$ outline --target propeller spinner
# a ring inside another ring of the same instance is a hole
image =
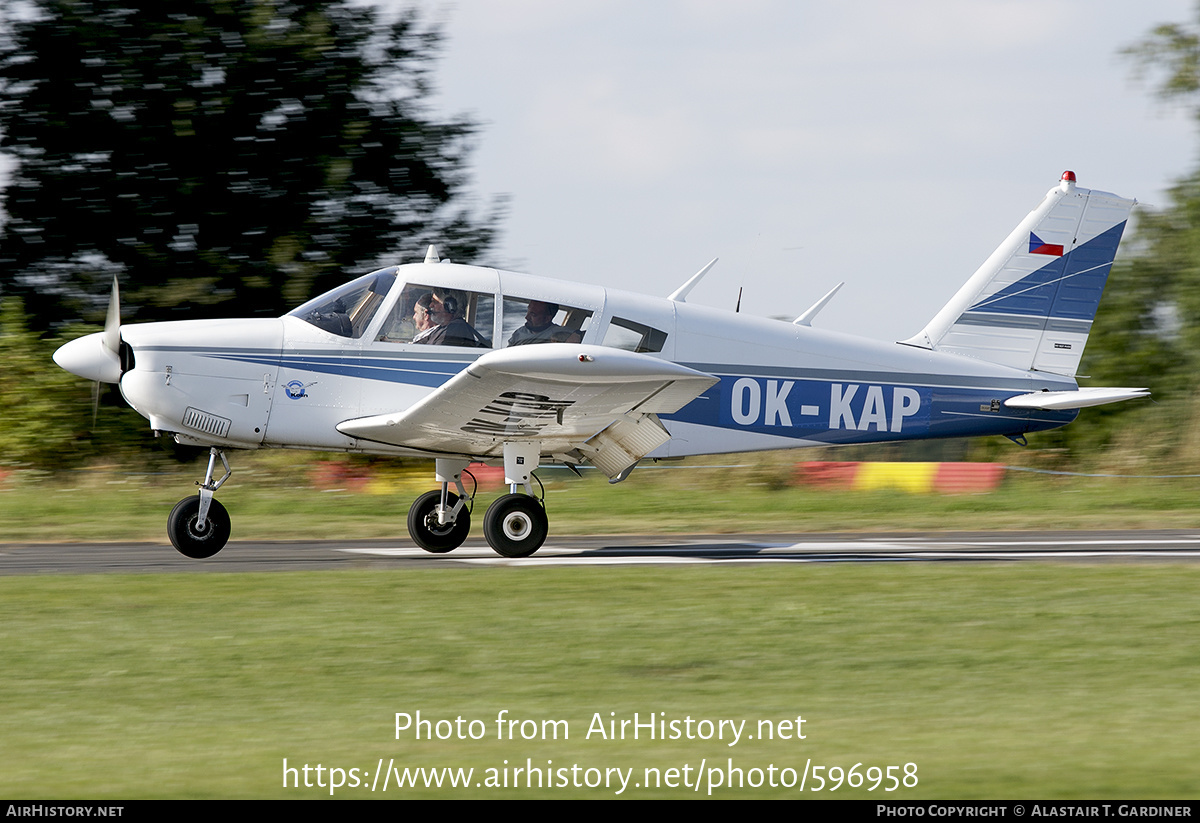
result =
[[[122,373],[119,351],[120,345],[120,311],[118,282],[114,278],[104,331],[88,335],[69,342],[57,349],[53,356],[55,363],[65,370],[81,377],[98,382],[118,383]]]

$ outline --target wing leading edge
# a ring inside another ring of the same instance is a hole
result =
[[[655,415],[677,411],[719,380],[711,375],[650,356],[601,346],[570,344],[546,344],[510,348],[487,353],[408,410],[343,421],[336,429],[355,438],[436,453],[491,457],[501,456],[504,443],[539,443],[541,452],[572,462],[590,461],[612,478],[671,438]]]

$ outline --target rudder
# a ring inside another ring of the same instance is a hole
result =
[[[968,356],[1024,370],[1037,370],[1068,376],[1075,376],[1129,213],[1136,202],[1110,193],[1077,188],[1074,173],[1069,170],[1041,202],[919,334],[902,343]]]

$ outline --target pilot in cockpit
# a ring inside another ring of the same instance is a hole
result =
[[[489,347],[489,343],[462,317],[465,306],[465,295],[454,290],[436,288],[429,296],[428,313],[434,326],[424,332],[419,332],[412,342],[433,345],[447,345],[469,347]],[[414,319],[418,310],[414,309]],[[419,308],[421,300],[417,300]]]

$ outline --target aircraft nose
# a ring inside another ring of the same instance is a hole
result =
[[[94,333],[66,343],[55,351],[53,358],[56,364],[68,372],[93,381],[109,383],[119,383],[121,375],[121,366],[117,353],[106,347],[103,341],[104,333]]]

